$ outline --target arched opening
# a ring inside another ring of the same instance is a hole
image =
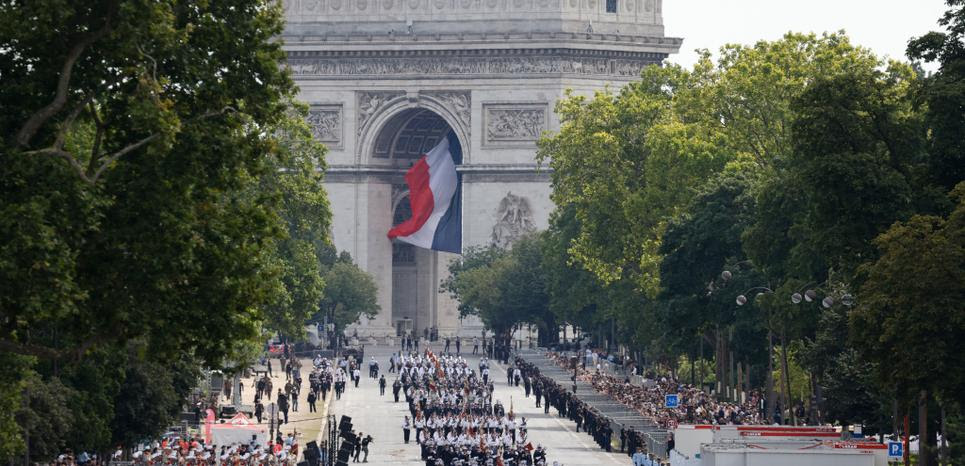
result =
[[[444,267],[440,267],[438,253],[393,240],[391,252],[392,287],[391,296],[391,320],[397,335],[407,334],[422,336],[439,329],[438,294],[439,273],[445,273]],[[390,118],[377,133],[371,156],[373,161],[406,170],[451,133],[452,129],[444,119],[433,111],[421,108],[405,109]],[[393,183],[393,194],[390,205],[393,225],[398,225],[412,216],[407,187],[400,178]],[[458,156],[456,162],[461,163]]]
[[[430,110],[418,108],[404,110],[390,119],[379,132],[376,139],[372,156],[373,160],[387,162],[397,167],[408,168],[443,139],[453,129],[442,117]]]

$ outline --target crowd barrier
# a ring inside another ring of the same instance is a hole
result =
[[[644,416],[608,395],[600,393],[590,384],[578,379],[575,383],[577,388],[576,395],[579,399],[606,417],[610,422],[614,437],[618,439],[621,429],[627,429],[631,428],[642,433],[645,440],[647,452],[652,453],[662,460],[667,459],[666,444],[669,434],[666,430],[660,429],[653,420]],[[546,356],[547,349],[543,348],[523,349],[516,352],[516,356],[537,367],[542,375],[550,378],[562,386],[570,388],[574,385],[573,378],[573,371],[562,368],[553,360]],[[659,461],[653,464],[662,464]],[[578,363],[582,361],[577,357]]]

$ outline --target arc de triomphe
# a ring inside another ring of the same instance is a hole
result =
[[[392,336],[405,327],[420,333],[426,328],[438,327],[440,334],[478,335],[481,326],[476,319],[460,320],[456,302],[437,291],[454,254],[431,252],[388,240],[386,232],[408,216],[408,200],[403,175],[407,168],[452,129],[462,145],[463,158],[458,168],[463,180],[463,247],[495,243],[505,245],[524,232],[546,228],[552,207],[548,174],[538,170],[534,157],[539,134],[560,127],[552,108],[567,88],[580,95],[607,88],[615,90],[637,77],[644,66],[657,64],[680,48],[681,39],[663,37],[662,0],[283,0],[288,25],[283,35],[289,65],[301,90],[301,99],[310,105],[310,120],[315,136],[329,147],[326,187],[333,207],[333,237],[336,248],[350,252],[359,265],[374,276],[379,288],[380,316],[356,326],[360,335]]]

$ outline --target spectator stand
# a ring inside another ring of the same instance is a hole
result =
[[[576,396],[588,406],[600,413],[610,421],[611,427],[617,439],[621,429],[633,429],[643,434],[649,451],[654,453],[661,458],[667,458],[666,443],[669,433],[665,430],[659,428],[656,423],[618,401],[608,395],[597,392],[590,383],[577,379],[576,384],[577,389]],[[573,371],[562,368],[552,359],[545,355],[549,351],[545,348],[523,349],[516,352],[516,356],[537,367],[542,375],[550,378],[562,386],[572,390],[573,382]]]

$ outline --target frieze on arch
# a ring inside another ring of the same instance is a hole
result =
[[[622,58],[560,55],[556,56],[535,54],[519,56],[450,56],[428,57],[289,57],[288,64],[294,76],[319,79],[337,79],[343,77],[369,77],[373,79],[395,79],[408,76],[498,76],[517,77],[526,75],[535,76],[551,74],[556,75],[600,76],[630,78],[638,77],[645,66],[661,63],[662,56],[646,56]]]

